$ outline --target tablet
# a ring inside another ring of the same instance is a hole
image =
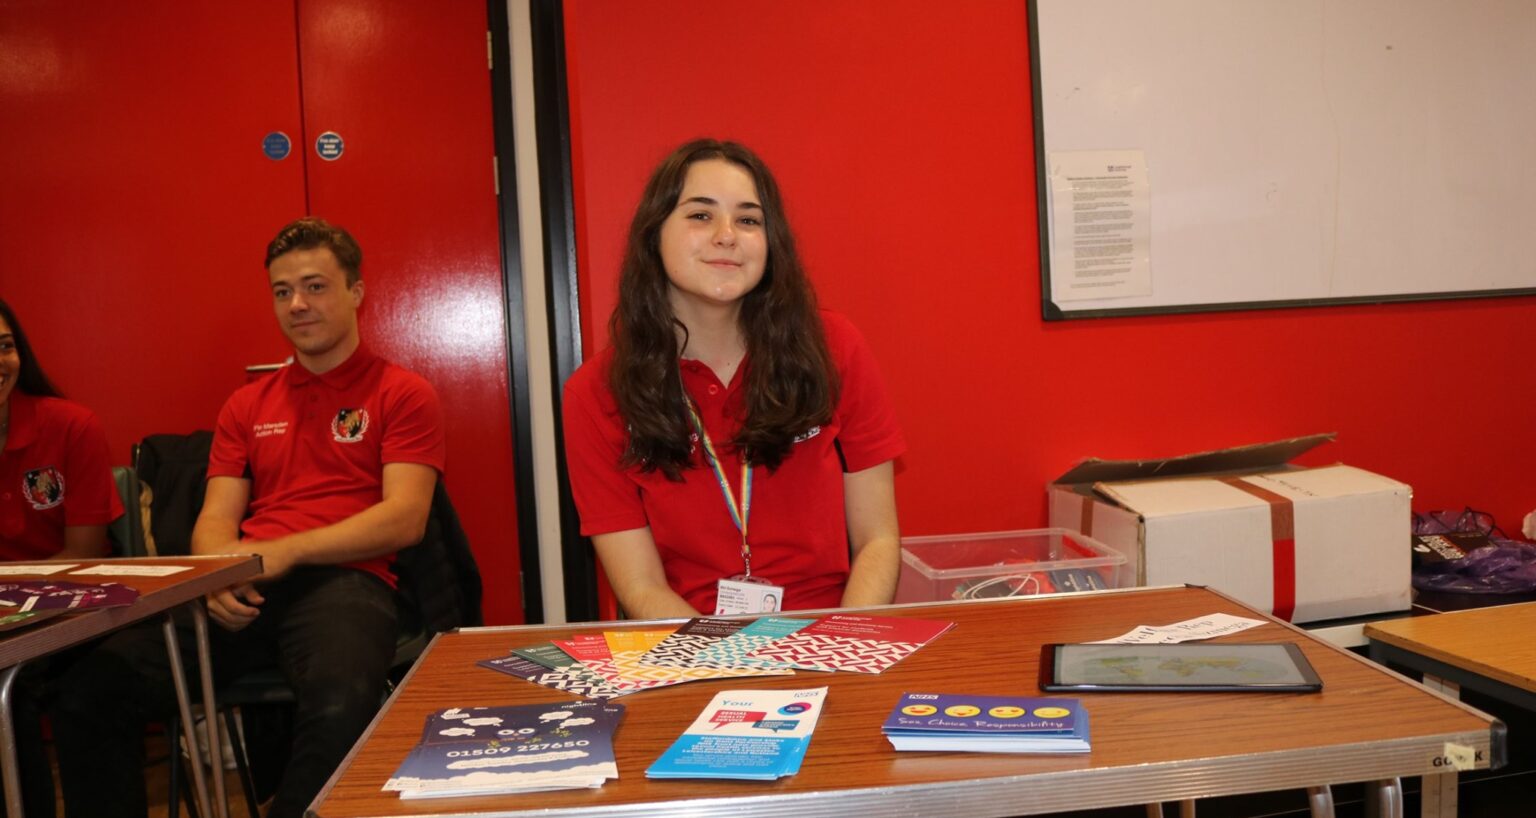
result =
[[[1179,643],[1175,644],[1048,644],[1042,647],[1040,667],[1040,688],[1044,691],[1171,691],[1316,692],[1322,689],[1321,680],[1295,643],[1225,644]]]

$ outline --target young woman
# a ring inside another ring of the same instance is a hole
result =
[[[699,139],[679,147],[655,169],[632,222],[610,329],[612,345],[584,365],[564,387],[565,440],[572,485],[582,524],[627,615],[644,618],[884,604],[893,597],[900,555],[891,461],[905,449],[873,358],[859,333],[841,316],[820,310],[797,255],[776,183],[762,160],[740,144]]]
[[[72,559],[106,555],[106,526],[123,511],[111,472],[109,451],[103,429],[91,411],[61,398],[38,362],[12,309],[0,300],[0,560]]]

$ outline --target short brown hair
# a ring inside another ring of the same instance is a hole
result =
[[[343,228],[333,225],[319,217],[308,216],[293,221],[283,227],[266,247],[265,267],[269,268],[273,260],[291,251],[315,249],[322,247],[329,249],[345,273],[348,287],[355,285],[361,276],[362,251],[353,237]]]

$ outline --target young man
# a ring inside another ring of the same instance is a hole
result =
[[[445,462],[439,397],[423,378],[374,356],[360,341],[357,316],[364,294],[358,245],[347,232],[314,217],[286,225],[267,248],[268,279],[279,325],[294,348],[294,363],[235,392],[220,413],[211,452],[205,501],[192,537],[195,554],[258,554],[264,571],[254,582],[209,595],[207,612],[223,629],[213,629],[214,671],[221,682],[254,667],[279,665],[296,694],[293,744],[269,816],[300,816],[371,719],[382,700],[397,633],[391,555],[423,537],[435,484]],[[72,668],[55,709],[55,730],[68,815],[141,817],[145,810],[141,765],[142,720],[170,711],[169,674],[156,630],[147,639],[131,631],[110,640]]]

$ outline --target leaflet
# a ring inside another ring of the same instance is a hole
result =
[[[654,647],[645,652],[639,659],[641,665],[660,667],[693,667],[698,654],[707,648],[742,630],[748,623],[742,620],[705,618],[693,618]]]
[[[694,659],[694,665],[704,667],[790,667],[787,663],[769,659],[748,658],[748,654],[776,640],[812,624],[816,620],[779,617],[764,617],[753,622],[741,630],[705,648]]]
[[[875,674],[881,672],[953,627],[951,622],[895,617],[881,617],[838,614],[821,618],[808,626],[751,652],[747,658],[766,659],[787,663],[791,667],[813,670],[842,670]]]
[[[827,687],[799,690],[740,690],[719,692],[674,744],[646,770],[646,777],[772,780],[797,773],[823,709]]]
[[[422,739],[381,789],[399,792],[403,799],[525,792],[553,789],[596,787],[619,775],[612,749],[612,735],[624,710],[623,705],[580,701],[574,702],[498,707],[452,708],[428,716]]]
[[[1089,748],[1088,718],[1078,699],[979,696],[960,694],[905,693],[883,726],[882,731],[897,750],[975,751],[984,752],[1056,753],[1088,752]]]
[[[567,667],[554,669],[517,655],[478,661],[479,666],[517,677],[539,685],[593,699],[606,699],[618,697],[630,691],[615,688],[572,659]]]

